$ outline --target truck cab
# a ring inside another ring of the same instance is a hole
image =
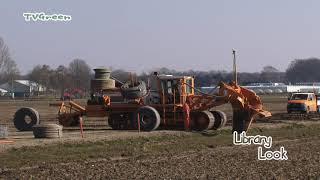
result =
[[[287,111],[288,113],[297,112],[304,113],[317,112],[318,110],[318,105],[317,100],[318,102],[316,95],[313,93],[293,93],[288,99],[287,107]]]

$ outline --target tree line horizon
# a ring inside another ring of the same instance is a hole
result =
[[[53,68],[46,64],[39,64],[33,67],[32,71],[22,75],[15,61],[10,54],[8,47],[0,36],[0,84],[19,79],[30,80],[45,86],[49,89],[61,91],[70,88],[77,88],[85,90],[90,90],[90,81],[93,77],[94,73],[93,70],[85,60],[80,58],[76,58],[71,61],[68,66],[63,65]],[[247,85],[251,83],[273,83],[280,82],[288,84],[290,83],[313,82],[320,82],[320,58],[311,57],[313,58],[297,59],[292,60],[285,72],[282,72],[270,65],[266,66],[259,72],[238,72],[238,81],[240,85]],[[195,86],[199,87],[204,86],[213,86],[219,83],[220,81],[229,82],[233,80],[233,72],[229,72],[224,70],[196,71],[198,70],[179,71],[163,67],[139,74],[132,74],[132,73],[122,69],[116,69],[112,70],[111,76],[112,76],[123,82],[129,80],[132,75],[137,76],[138,79],[147,80],[147,77],[156,71],[160,74],[181,75],[195,76]]]

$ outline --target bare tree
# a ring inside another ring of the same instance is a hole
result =
[[[273,73],[280,72],[278,69],[272,66],[264,66],[262,72],[263,73]]]
[[[12,60],[10,59],[6,61],[5,62],[2,66],[0,74],[1,78],[0,80],[3,82],[12,81],[16,79],[20,76],[20,73],[16,63]]]
[[[131,74],[129,74],[131,73],[124,70],[118,69],[113,71],[112,70],[111,76],[122,82],[125,82],[131,80],[130,77]]]
[[[2,69],[4,62],[6,62],[10,57],[9,50],[7,46],[5,44],[2,38],[0,36],[0,69]]]
[[[285,79],[285,74],[284,72],[280,72],[279,70],[272,66],[265,66],[261,72],[260,77],[260,82],[283,82]]]
[[[56,89],[60,91],[60,96],[62,97],[64,92],[66,89],[71,87],[71,85],[70,85],[72,81],[70,76],[70,72],[68,68],[62,65],[61,65],[56,68],[52,76],[52,82],[54,89]]]
[[[11,80],[12,81],[18,77],[20,73],[19,74],[19,70],[15,62],[11,57],[8,46],[4,43],[4,41],[0,36],[0,78],[1,76],[0,81],[3,82]]]
[[[51,87],[52,84],[50,80],[51,80],[51,76],[53,71],[52,70],[49,65],[38,65],[34,67],[28,75],[29,80],[33,81],[37,83],[38,83],[38,90],[42,84],[43,85],[48,89],[53,87]]]
[[[69,65],[69,69],[72,80],[73,86],[74,88],[78,88],[82,89],[87,90],[90,88],[90,82],[92,73],[91,69],[87,63],[84,60],[80,59],[74,59]]]

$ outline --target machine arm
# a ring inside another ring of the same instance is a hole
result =
[[[259,96],[258,96],[252,91],[237,85],[233,82],[229,84],[226,84],[222,82],[218,85],[220,86],[219,93],[219,95],[225,95],[227,101],[232,105],[233,111],[233,131],[238,131],[236,132],[241,133],[243,131],[247,131],[254,118],[258,116],[263,117],[268,117],[272,115],[269,111],[263,110],[263,107],[262,102]]]
[[[230,103],[232,107],[233,111],[233,122],[232,120],[233,131],[237,131],[239,134],[243,131],[247,131],[250,125],[254,118],[258,116],[263,117],[268,117],[272,115],[269,111],[263,110],[263,106],[260,97],[256,95],[256,93],[240,86],[233,82],[229,84],[224,83],[220,82],[218,87],[219,93],[216,95],[194,95],[188,97],[188,102],[190,105],[191,110],[204,110],[209,109],[213,107],[228,103]]]

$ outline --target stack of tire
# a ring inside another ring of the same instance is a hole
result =
[[[62,136],[62,126],[55,124],[40,124],[40,118],[39,114],[35,109],[28,107],[24,107],[17,110],[17,111],[14,116],[14,119],[13,119],[15,127],[20,131],[33,131],[34,137],[37,138],[61,138]],[[0,137],[2,132],[5,134],[6,133],[6,129],[2,129],[2,131],[0,127]]]
[[[91,91],[94,92],[101,92],[99,91],[107,89],[111,89],[115,88],[115,80],[111,79],[110,78],[111,71],[105,68],[96,68],[95,70],[94,68],[95,74],[94,80],[93,78],[91,81]]]
[[[41,124],[33,126],[33,133],[35,138],[61,138],[62,136],[62,131],[63,127],[61,125],[55,124]]]
[[[121,92],[122,96],[126,99],[137,99],[143,97],[147,95],[147,90],[146,85],[144,81],[140,81],[136,82],[129,81],[127,82],[121,86]]]

